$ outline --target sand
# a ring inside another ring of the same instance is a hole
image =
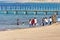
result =
[[[49,26],[38,27],[32,28],[20,29],[11,30],[5,31],[0,31],[0,40],[60,40],[60,23],[57,23],[53,24]]]

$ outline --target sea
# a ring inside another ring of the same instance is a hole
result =
[[[43,14],[39,15],[32,15],[34,14],[28,15],[24,15],[12,14],[0,14],[0,30],[5,30],[12,29],[10,30],[15,29],[28,28],[30,28],[29,23],[29,19],[33,19],[35,17],[36,18],[38,22],[36,27],[40,27],[42,22],[42,18],[45,17],[47,17],[48,18],[52,16],[53,15],[41,15]],[[57,21],[60,22],[60,15],[57,15]],[[19,25],[17,25],[17,19],[19,19]]]

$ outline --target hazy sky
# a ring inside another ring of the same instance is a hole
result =
[[[0,0],[0,1],[4,1],[15,2],[36,2],[41,0]]]
[[[4,1],[15,2],[43,2],[41,1],[46,2],[60,2],[60,0],[0,0],[0,1]]]
[[[0,0],[1,1],[6,1],[17,2],[28,2],[33,0]]]

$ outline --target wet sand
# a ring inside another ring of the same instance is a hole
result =
[[[49,26],[39,27],[32,28],[20,29],[12,30],[4,31],[0,31],[0,40],[60,40],[60,23],[56,23]]]

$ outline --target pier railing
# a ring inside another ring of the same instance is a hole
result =
[[[17,14],[19,12],[24,12],[24,14],[28,14],[28,12],[34,12],[34,13],[36,16],[38,12],[44,12],[45,16],[46,14],[47,16],[48,12],[53,12],[53,15],[55,12],[58,16],[58,12],[60,12],[60,11],[56,10],[57,11],[48,11],[44,10],[46,11],[34,10],[0,10],[0,14],[2,11],[2,13],[7,14],[9,13],[9,11],[13,13],[13,14]]]

